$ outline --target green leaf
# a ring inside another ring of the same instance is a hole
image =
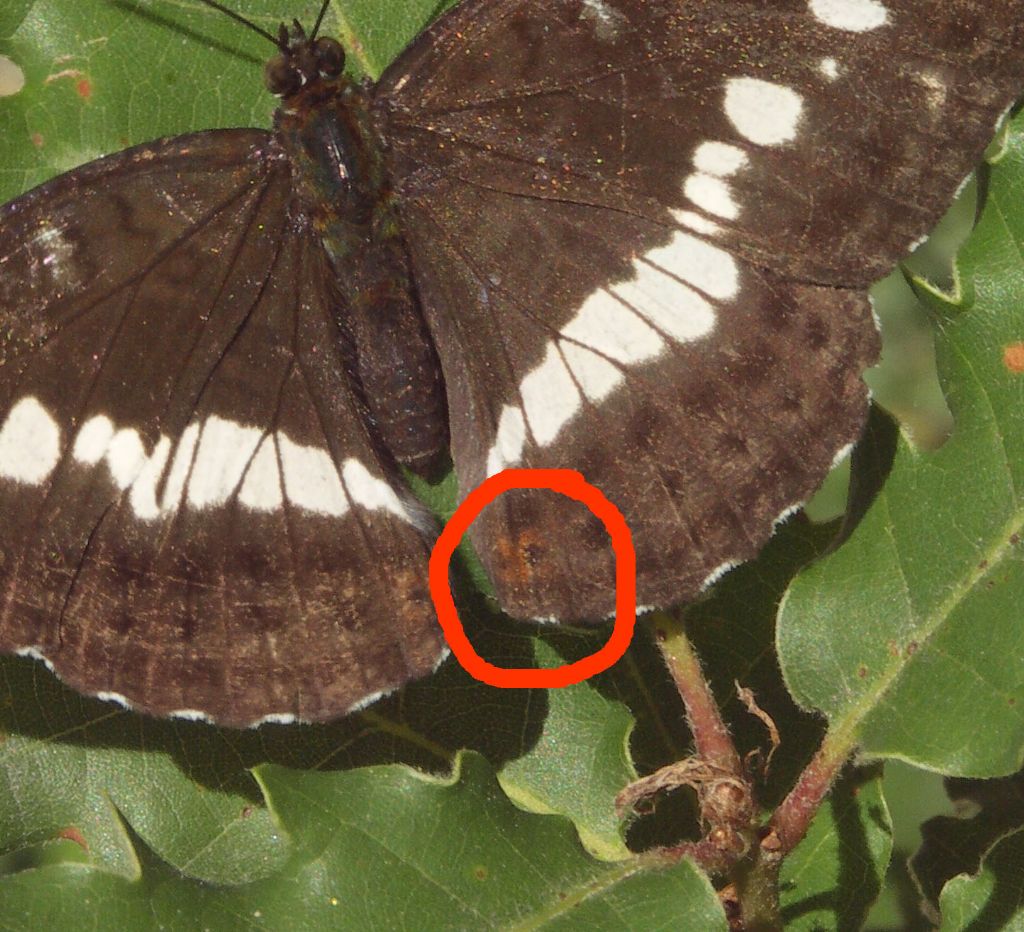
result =
[[[636,860],[615,864],[592,861],[582,850],[571,826],[565,819],[524,814],[506,799],[484,759],[471,754],[460,759],[450,780],[431,778],[409,768],[391,766],[328,774],[265,766],[256,771],[268,805],[293,855],[280,871],[259,882],[220,888],[186,878],[139,846],[140,874],[129,878],[74,863],[40,867],[0,879],[4,918],[23,928],[59,928],[79,925],[84,907],[116,928],[327,928],[350,929],[417,928],[586,928],[616,930],[672,928],[727,929],[724,914],[708,881],[687,861],[660,870]]]
[[[587,848],[597,856],[609,860],[622,859],[630,855],[621,837],[619,820],[614,810],[614,798],[621,788],[637,777],[629,758],[628,736],[634,721],[624,705],[591,686],[578,685],[550,691],[545,727],[538,741],[528,753],[505,764],[499,776],[500,784],[512,800],[522,807],[535,812],[563,813],[572,817]],[[546,644],[538,644],[537,658],[543,668],[563,665],[568,661]],[[589,637],[581,654],[592,652]],[[566,748],[578,748],[579,752],[567,756]],[[617,755],[618,767],[613,765]]]
[[[882,792],[881,768],[852,771],[838,782],[813,821],[806,837],[783,863],[780,884],[782,915],[787,932],[815,932],[826,929],[854,932],[862,928],[865,916],[878,895],[892,851],[892,825]]]
[[[940,899],[943,932],[989,932],[994,929],[1009,932],[1024,929],[1024,830],[1002,840],[990,850],[978,876],[963,875],[956,877],[945,886]]]
[[[998,164],[993,167],[983,216],[956,264],[961,297],[947,297],[936,340],[940,374],[956,424],[952,438],[937,453],[920,453],[904,438],[899,438],[889,478],[854,535],[838,552],[800,576],[790,589],[780,617],[779,653],[787,683],[801,705],[826,712],[833,732],[847,736],[870,756],[892,756],[949,774],[985,777],[1009,773],[1020,767],[1024,742],[1024,632],[1020,625],[1020,606],[1024,600],[1024,551],[1020,537],[1024,516],[1020,492],[1024,478],[1024,420],[1020,416],[1024,379],[1003,357],[1024,335],[1024,277],[1020,260],[1024,231],[1024,121],[1016,117]],[[884,466],[893,434],[880,427],[873,436],[876,469]],[[961,295],[974,295],[969,306]]]
[[[921,825],[922,843],[911,862],[913,877],[925,899],[936,905],[947,882],[957,874],[977,872],[987,851],[999,839],[1024,826],[1024,772],[1010,777],[986,780],[968,780],[946,779],[946,790],[962,817],[938,816]]]

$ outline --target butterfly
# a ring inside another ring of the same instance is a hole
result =
[[[434,669],[446,652],[428,590],[427,562],[438,527],[408,491],[401,468],[430,473],[450,454],[462,496],[503,468],[575,468],[620,508],[634,535],[639,602],[664,607],[694,598],[731,566],[755,556],[781,516],[806,499],[859,435],[869,402],[860,373],[877,359],[878,338],[865,289],[934,224],[1024,82],[1024,2],[817,0],[706,4],[693,0],[464,0],[426,29],[373,84],[346,77],[344,48],[319,32],[328,0],[312,28],[281,26],[265,81],[280,102],[271,131],[218,129],[150,142],[78,167],[0,209],[0,650],[43,658],[71,687],[159,715],[199,717],[230,726],[339,717]],[[520,489],[503,495],[477,519],[470,535],[503,610],[520,619],[599,620],[614,610],[614,558],[602,524],[575,502]]]

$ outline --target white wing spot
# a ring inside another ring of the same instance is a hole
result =
[[[507,465],[517,462],[521,457],[525,443],[526,433],[525,421],[522,410],[517,406],[505,405],[499,418],[495,441],[489,453],[487,465],[487,475],[491,476],[501,471]]]
[[[285,494],[292,503],[311,512],[339,518],[348,511],[349,505],[340,477],[328,452],[324,449],[296,444],[282,433],[277,433],[284,476]]]
[[[151,454],[147,456],[139,432],[130,428],[116,430],[111,420],[103,415],[97,415],[86,421],[77,434],[72,451],[74,460],[84,465],[95,466],[105,461],[112,479],[121,491],[131,488],[130,499],[134,512],[144,520],[155,520],[162,512],[156,500],[156,487],[165,469],[171,446],[170,438],[161,436]]]
[[[162,434],[148,456],[139,431],[133,428],[118,429],[105,414],[89,418],[77,433],[70,457],[81,466],[93,468],[105,462],[113,482],[120,491],[130,490],[129,501],[136,516],[145,521],[155,520],[177,509],[187,488],[187,503],[197,511],[224,504],[237,493],[239,503],[254,510],[269,511],[282,507],[285,495],[298,508],[335,517],[346,514],[352,501],[367,509],[388,511],[414,524],[417,520],[386,480],[373,475],[364,464],[350,457],[338,469],[327,449],[296,444],[282,432],[271,434],[215,416],[188,425],[176,442]],[[25,397],[12,408],[0,431],[0,476],[31,484],[43,483],[60,460],[60,431],[55,421],[35,397]],[[520,438],[518,444],[507,433],[515,430],[515,417],[504,420],[509,455],[518,457],[525,434],[519,409],[508,409],[518,412]],[[157,489],[166,477],[162,500],[157,502]]]
[[[405,509],[391,485],[382,479],[373,476],[363,464],[354,458],[349,458],[343,463],[342,474],[345,487],[352,499],[364,508],[374,510],[385,510],[404,518],[408,517]]]
[[[717,141],[709,141],[701,144],[695,152],[693,160],[694,166],[701,172],[720,177],[730,177],[748,164],[747,154],[740,147]]]
[[[60,430],[56,422],[35,397],[21,398],[11,409],[0,431],[0,476],[25,484],[38,485],[45,481],[58,463],[60,458]]]
[[[222,504],[232,495],[242,481],[246,468],[252,459],[264,433],[257,428],[245,427],[234,422],[210,415],[204,423],[188,481],[188,503],[197,509]]]
[[[884,25],[888,20],[888,9],[878,0],[810,0],[809,8],[814,17],[824,24],[833,28],[854,32],[864,32],[876,29]]]
[[[535,441],[542,446],[551,443],[565,424],[580,410],[582,402],[577,388],[556,344],[548,342],[544,362],[523,378],[520,387],[523,410]]]
[[[614,291],[668,337],[679,342],[690,342],[705,336],[714,328],[716,317],[710,302],[694,290],[655,265],[644,262],[640,264],[637,279],[614,286]]]
[[[569,340],[590,348],[601,354],[624,363],[634,363],[655,357],[663,350],[663,342],[655,330],[651,327],[614,292],[620,285],[609,289],[599,289],[588,298],[578,312],[560,331],[561,335]]]
[[[160,517],[162,510],[156,499],[157,485],[165,470],[171,447],[170,437],[161,436],[151,455],[148,457],[131,486],[130,499],[133,510],[142,520],[155,520]]]
[[[839,64],[834,58],[826,57],[819,62],[819,72],[830,81],[834,81],[839,77],[840,71]]]
[[[739,77],[730,79],[726,82],[725,105],[726,114],[738,132],[753,143],[764,146],[780,145],[795,139],[803,111],[803,98],[791,88],[757,78]]]
[[[581,389],[586,398],[597,403],[609,395],[625,379],[619,365],[640,364],[664,353],[667,339],[685,343],[705,336],[715,327],[716,313],[711,300],[732,300],[740,290],[739,269],[732,254],[680,229],[666,245],[655,248],[633,261],[634,278],[596,290],[585,301],[574,317],[562,328],[557,339],[547,343],[544,361],[525,376],[518,387],[523,406],[505,405],[500,416],[495,438],[487,459],[487,476],[520,461],[525,446],[527,422],[535,442],[542,447],[552,442],[564,426],[582,409]],[[684,211],[675,216],[681,224],[700,219]]]
[[[242,504],[256,511],[272,511],[281,507],[283,502],[282,481],[278,464],[276,447],[272,435],[264,436],[254,456],[248,465],[239,495]]]
[[[674,219],[681,225],[695,232],[708,236],[717,236],[722,232],[722,228],[714,222],[700,215],[690,211],[675,211],[673,214]]]
[[[123,490],[128,488],[137,478],[146,462],[145,450],[138,432],[130,427],[117,431],[112,437],[105,456],[110,472],[117,486]]]
[[[73,448],[72,455],[78,462],[91,465],[98,464],[105,456],[115,432],[114,424],[107,417],[100,415],[91,418],[83,424],[78,433]]]
[[[607,359],[587,348],[563,339],[559,344],[561,348],[567,364],[587,398],[596,403],[607,397],[623,380],[622,372]]]
[[[708,212],[728,220],[736,220],[739,215],[739,206],[734,199],[728,184],[721,179],[702,172],[696,172],[688,177],[684,185],[684,194],[691,202]]]
[[[681,279],[712,298],[730,300],[736,297],[739,291],[739,269],[733,256],[726,251],[684,232],[677,232],[666,246],[655,248],[644,257],[646,261]]]
[[[193,422],[187,426],[178,440],[173,461],[165,484],[164,495],[161,502],[161,511],[167,511],[174,510],[179,506],[192,465],[196,447],[200,432],[200,424]]]
[[[686,197],[707,212],[733,221],[738,217],[740,210],[725,179],[733,175],[748,164],[747,154],[737,146],[716,141],[701,143],[695,152],[693,160],[696,171],[686,179],[683,190]]]

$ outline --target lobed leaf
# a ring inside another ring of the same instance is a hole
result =
[[[61,863],[0,878],[1,924],[19,928],[55,928],[77,926],[84,908],[113,928],[335,928],[580,928],[616,930],[673,928],[726,929],[725,917],[709,881],[687,861],[657,871],[635,860],[611,864],[593,861],[584,853],[568,820],[524,814],[507,800],[481,756],[469,754],[459,760],[450,779],[436,779],[400,766],[365,768],[345,773],[298,772],[267,764],[255,773],[292,856],[277,872],[256,882],[227,887],[198,882],[181,874],[139,845],[139,874],[131,878],[77,864]]]
[[[992,170],[983,215],[957,262],[958,294],[932,297],[944,309],[935,338],[940,374],[956,424],[951,439],[936,453],[921,453],[904,437],[898,438],[890,475],[854,535],[838,552],[801,575],[789,590],[779,621],[779,656],[788,685],[801,705],[825,712],[835,732],[846,734],[870,757],[896,757],[952,775],[993,776],[1016,771],[1024,756],[1024,639],[1020,610],[1024,594],[1024,504],[1024,420],[1020,415],[1024,377],[1009,355],[1024,335],[1024,269],[1020,261],[1024,230],[1024,119],[1015,117]],[[885,463],[890,435],[884,428],[874,433],[870,455]]]
[[[993,846],[976,876],[962,875],[955,877],[945,886],[940,899],[942,919],[941,932],[985,932],[989,930],[1015,930],[1024,928],[1024,832],[1020,831],[1003,839]]]

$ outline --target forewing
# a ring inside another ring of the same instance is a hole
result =
[[[757,552],[781,514],[810,495],[838,454],[857,437],[867,404],[860,374],[878,352],[864,288],[932,225],[988,142],[994,123],[1024,83],[1024,2],[1000,4],[801,0],[771,4],[560,0],[556,2],[478,0],[442,19],[384,76],[378,97],[423,302],[440,351],[448,387],[453,453],[463,492],[504,466],[579,468],[622,509],[637,544],[640,603],[664,605],[691,597],[724,568]],[[612,558],[601,526],[572,503],[528,492],[505,495],[476,522],[474,539],[506,608],[521,616],[591,617],[612,611]]]
[[[434,668],[444,647],[427,592],[430,525],[395,492],[393,468],[376,453],[343,369],[326,257],[293,203],[288,162],[267,133],[221,130],[144,146],[91,164],[11,203],[0,218],[0,597],[0,648],[45,657],[62,678],[81,691],[120,698],[147,712],[201,715],[223,724],[245,725],[267,717],[331,718]]]
[[[377,93],[389,116],[390,136],[404,154],[471,182],[519,194],[605,206],[664,223],[670,210],[690,211],[723,227],[715,242],[788,277],[847,287],[870,284],[931,227],[990,140],[996,121],[1024,85],[1024,1],[990,4],[959,0],[938,6],[925,0],[778,0],[767,3],[666,0],[469,0],[438,21],[385,73]]]

